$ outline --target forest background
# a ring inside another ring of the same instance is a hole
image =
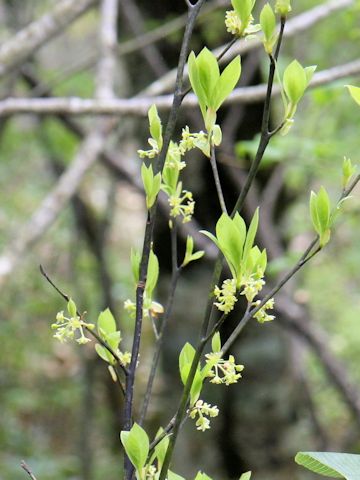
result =
[[[56,343],[50,329],[56,312],[64,308],[61,300],[38,273],[40,263],[89,315],[109,305],[119,322],[124,336],[133,329],[133,322],[122,307],[133,287],[129,255],[131,246],[141,247],[145,214],[137,148],[144,148],[148,134],[146,114],[151,103],[158,103],[160,115],[165,119],[169,102],[165,95],[172,92],[171,70],[176,67],[185,18],[185,1],[119,1],[116,38],[106,28],[106,11],[96,1],[4,0],[0,1],[0,116],[0,313],[0,478],[24,479],[19,463],[24,457],[41,480],[118,478],[121,464],[119,434],[122,422],[122,401],[105,368],[91,349]],[[360,332],[359,328],[360,198],[356,190],[325,251],[278,296],[275,321],[262,327],[254,322],[234,348],[246,367],[242,382],[222,392],[208,395],[223,411],[205,437],[191,425],[185,426],[176,460],[185,476],[193,473],[199,461],[217,478],[237,478],[241,472],[252,469],[257,480],[313,478],[294,464],[293,457],[298,450],[358,451],[360,416]],[[295,2],[286,30],[280,69],[295,57],[304,65],[318,65],[316,77],[297,113],[296,122],[288,136],[274,138],[266,154],[260,174],[244,209],[248,219],[258,204],[263,203],[260,239],[270,258],[270,274],[273,279],[289,265],[312,236],[308,205],[309,192],[324,184],[334,199],[341,186],[341,168],[344,155],[359,163],[359,113],[343,86],[348,83],[359,84],[360,3],[348,0],[320,2],[301,0]],[[214,248],[198,234],[195,241],[207,252],[200,269],[188,269],[181,281],[149,417],[150,425],[166,420],[180,390],[176,356],[204,307]],[[261,87],[240,90],[239,99],[225,106],[220,115],[224,138],[219,157],[226,198],[231,203],[244,181],[244,175],[257,146],[263,97]],[[186,177],[196,200],[195,222],[210,231],[220,213],[207,159],[195,154]],[[197,53],[204,45],[214,49],[231,40],[223,23],[228,1],[210,0],[200,15],[191,46]],[[240,88],[261,85],[266,79],[266,57],[249,42],[239,44],[243,67]],[[170,276],[169,239],[165,214],[157,226],[155,243],[162,276],[156,297],[164,303]],[[197,105],[188,101],[180,116],[196,130],[202,127]],[[141,357],[151,359],[153,342],[151,325],[146,325]],[[15,35],[33,22],[35,27],[28,36]],[[139,392],[147,371],[145,360],[139,375]],[[133,98],[133,104],[117,102],[116,98]],[[57,183],[63,170],[68,172],[65,182]],[[185,224],[182,239],[194,226]],[[59,97],[59,101],[45,103],[46,97]],[[75,101],[97,97],[93,103]],[[276,105],[271,115],[277,119]],[[109,72],[115,72],[109,83]]]

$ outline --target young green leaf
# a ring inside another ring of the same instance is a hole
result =
[[[213,479],[206,474],[200,471],[199,471],[196,476],[194,480],[211,480]]]
[[[250,471],[248,472],[247,472],[241,475],[240,479],[238,480],[250,480],[251,478],[251,474],[252,472]]]
[[[278,13],[283,17],[287,16],[287,14],[291,12],[292,8],[291,7],[291,1],[289,0],[277,0],[275,6],[275,12]]]
[[[69,313],[72,318],[73,316],[73,318],[77,316],[77,308],[75,303],[70,297],[70,299],[67,304],[67,308]]]
[[[148,436],[141,426],[136,423],[135,422],[130,431],[122,431],[120,435],[121,441],[128,456],[131,462],[139,474],[142,478],[141,471],[145,464],[149,451],[149,440]]]
[[[206,114],[206,110],[207,100],[206,94],[200,81],[199,72],[196,59],[195,53],[192,51],[189,56],[188,62],[189,78],[192,88],[198,99],[203,118],[205,118]]]
[[[167,480],[185,480],[184,477],[181,476],[170,470],[168,471]]]
[[[150,209],[153,205],[160,190],[161,184],[161,174],[159,173],[154,176],[152,165],[148,167],[143,162],[141,169],[141,174],[146,195],[146,201],[147,209]]]
[[[99,331],[106,335],[113,334],[116,330],[116,323],[114,318],[109,308],[106,309],[99,314],[97,326]]]
[[[170,437],[166,436],[155,446],[154,453],[155,458],[157,458],[158,462],[158,466],[160,469],[163,464],[168,446],[169,442],[169,438]],[[157,438],[162,434],[164,430],[160,427],[155,438]]]
[[[158,146],[158,150],[160,151],[162,147],[163,143],[162,132],[162,127],[161,120],[158,114],[157,110],[156,105],[152,105],[148,111],[148,115],[150,131],[151,136],[156,140]]]
[[[295,462],[300,465],[316,473],[333,478],[344,478],[348,480],[359,480],[360,464],[360,455],[343,453],[327,452],[298,452],[295,458]]]
[[[201,258],[204,254],[206,252],[202,251],[198,251],[194,253],[193,252],[193,248],[194,244],[193,239],[189,234],[187,237],[186,248],[186,250],[184,260],[182,264],[182,268],[183,267],[187,265],[191,262]]]
[[[272,53],[273,46],[275,45],[277,39],[276,30],[276,20],[275,15],[269,3],[267,3],[263,8],[260,14],[260,23],[262,30],[264,34],[264,44],[265,50],[268,54]]]
[[[360,87],[356,87],[351,85],[346,85],[349,91],[351,96],[358,105],[360,105]]]
[[[348,158],[344,157],[342,168],[342,185],[343,189],[345,189],[353,176],[356,170],[356,166],[352,165],[352,162],[350,158]]]
[[[234,89],[239,80],[241,73],[241,60],[239,55],[230,62],[224,70],[221,75],[218,79],[211,94],[211,98],[209,100],[209,105],[215,112],[219,109],[221,105]]]
[[[148,265],[146,285],[145,289],[147,297],[147,298],[151,298],[157,283],[159,275],[159,263],[157,257],[151,249],[150,253]]]
[[[100,358],[108,363],[113,364],[115,363],[115,360],[110,352],[101,345],[97,344],[95,344],[95,349],[97,353]]]
[[[305,91],[307,84],[307,76],[305,70],[297,60],[292,61],[285,70],[283,78],[283,84],[285,92],[290,102],[295,105],[299,102]]]
[[[137,284],[139,280],[139,270],[141,259],[141,254],[138,250],[131,249],[130,258],[133,276],[135,283]]]
[[[218,80],[220,75],[218,63],[214,54],[208,49],[205,46],[196,59],[197,66],[200,83],[203,89],[205,96],[207,105],[211,107],[211,99],[214,88]]]
[[[220,334],[221,333],[217,332],[213,335],[212,340],[212,351],[215,353],[217,353],[221,351],[221,339]]]
[[[244,31],[248,24],[250,23],[252,10],[254,6],[255,2],[255,0],[231,0],[232,5],[239,17],[243,26],[244,26]]]

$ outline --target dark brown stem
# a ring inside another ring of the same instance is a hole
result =
[[[125,421],[124,430],[130,430],[131,426],[132,410],[135,377],[140,345],[143,315],[143,303],[146,278],[157,208],[157,199],[148,216],[145,231],[142,255],[140,265],[139,280],[136,292],[136,312],[134,336],[131,361],[127,378],[126,385],[125,410],[124,415]],[[176,124],[179,110],[183,97],[182,93],[183,85],[183,74],[188,54],[190,40],[197,16],[205,0],[198,0],[197,3],[189,8],[188,15],[188,20],[184,34],[179,58],[175,88],[172,106],[167,123],[164,139],[163,147],[156,161],[154,170],[155,174],[162,171],[164,166],[167,153]],[[124,467],[125,475],[125,480],[131,480],[134,468],[126,454]]]

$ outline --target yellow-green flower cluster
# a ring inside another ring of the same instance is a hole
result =
[[[267,310],[272,310],[274,307],[274,300],[273,298],[266,302],[266,303],[254,316],[259,323],[263,323],[268,322],[274,320],[275,316],[267,313]],[[260,304],[260,300],[258,300],[252,304],[252,305],[256,306]]]
[[[253,25],[254,19],[251,15],[248,25],[244,27],[236,11],[231,9],[230,11],[226,11],[225,18],[225,25],[228,32],[239,37],[244,36],[252,35],[256,33],[260,30],[260,25]]]
[[[235,362],[235,358],[231,354],[227,360],[221,358],[221,352],[212,352],[207,354],[206,355],[206,362],[211,365],[211,369],[207,376],[211,378],[210,382],[216,384],[224,384],[228,386],[235,383],[242,377],[240,372],[244,371],[244,365],[239,364],[238,366]]]
[[[222,311],[226,314],[233,310],[234,306],[237,301],[236,292],[236,279],[226,279],[223,283],[221,288],[216,286],[214,290],[214,295],[218,301],[214,303],[217,308]]]
[[[148,150],[138,150],[138,153],[141,159],[146,157],[151,159],[158,155],[160,151],[160,149],[157,141],[153,138],[149,138],[148,141],[148,142],[152,148]]]
[[[195,203],[191,192],[186,190],[181,190],[182,184],[180,181],[178,185],[181,188],[177,188],[176,194],[169,196],[169,204],[171,208],[170,213],[171,216],[174,217],[182,216],[183,218],[182,222],[185,223],[189,222],[194,212]]]
[[[188,416],[192,419],[198,417],[195,424],[197,428],[197,430],[202,431],[206,431],[204,430],[210,429],[210,421],[208,417],[215,417],[219,414],[219,410],[217,406],[212,406],[202,400],[198,400],[195,404],[191,409]]]
[[[195,133],[191,133],[188,126],[182,129],[182,139],[179,143],[179,150],[182,155],[191,150],[198,147],[201,151],[205,148],[208,143],[208,137],[206,133],[202,131]]]
[[[159,303],[150,299],[145,296],[143,304],[143,318],[149,318],[150,316],[155,317],[161,315],[164,311],[164,307]],[[124,301],[124,308],[129,314],[131,318],[135,318],[136,312],[136,304],[132,300],[128,299]]]
[[[240,294],[245,296],[248,302],[252,302],[254,299],[262,289],[265,284],[265,282],[261,275],[260,277],[256,275],[256,277],[252,276],[245,280],[244,280],[243,284],[243,288]]]
[[[70,317],[66,317],[64,314],[64,311],[59,311],[56,316],[56,323],[52,324],[50,328],[57,330],[55,334],[54,333],[54,338],[58,339],[62,343],[68,340],[73,340],[78,334],[78,338],[76,338],[76,342],[80,344],[85,344],[91,341],[90,338],[86,337],[84,333],[84,328],[93,329],[94,325],[93,324],[84,322],[83,319],[76,314]]]

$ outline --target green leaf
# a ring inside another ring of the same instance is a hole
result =
[[[197,368],[193,381],[190,392],[190,406],[193,406],[199,398],[202,389],[203,383],[203,377],[199,368]],[[188,373],[186,377],[186,379],[190,371],[190,367]],[[188,366],[191,367],[191,365]]]
[[[95,344],[95,349],[99,357],[108,363],[112,364],[115,363],[115,360],[108,350],[100,344]]]
[[[255,0],[231,0],[232,5],[234,9],[238,15],[240,19],[242,24],[244,25],[244,29],[247,27],[250,20],[251,13],[255,2]]]
[[[352,163],[351,159],[349,158],[344,157],[342,168],[342,186],[344,190],[354,174],[356,170],[356,166],[353,166]]]
[[[148,298],[151,298],[157,283],[159,275],[159,263],[157,257],[153,251],[151,250],[150,252],[148,265],[146,285],[145,288],[146,293]]]
[[[218,79],[214,88],[214,91],[211,99],[209,99],[209,103],[210,107],[217,111],[221,105],[234,89],[239,80],[241,73],[241,63],[240,56],[236,56],[224,70],[221,75]]]
[[[251,476],[251,473],[253,472],[249,471],[241,475],[240,479],[238,480],[250,480]]]
[[[276,25],[276,20],[275,15],[269,3],[267,3],[261,11],[260,16],[260,23],[265,39],[265,44],[271,46],[274,36],[275,29]],[[271,51],[267,53],[271,53]]]
[[[77,316],[77,308],[75,303],[70,297],[70,299],[67,304],[67,308],[70,315],[73,318]]]
[[[358,105],[360,105],[360,87],[356,87],[351,85],[346,85],[346,86],[348,89],[352,98],[353,98]]]
[[[213,479],[206,474],[200,471],[199,471],[196,476],[194,480],[211,480]]]
[[[218,80],[220,75],[218,63],[214,54],[208,49],[204,47],[196,59],[197,66],[199,75],[199,79],[205,95],[207,105],[211,107],[211,100],[213,93],[214,88]]]
[[[204,234],[206,236],[215,243],[216,246],[221,250],[220,244],[219,243],[216,237],[211,233],[205,230],[200,230],[200,233]]]
[[[213,335],[212,340],[212,351],[215,353],[217,353],[221,351],[221,339],[220,334],[221,333],[217,332]]]
[[[150,209],[153,205],[160,190],[161,184],[161,174],[159,173],[154,176],[152,165],[148,167],[143,162],[141,169],[141,174],[146,195],[146,201],[147,209]]]
[[[186,250],[184,260],[182,264],[183,267],[190,263],[191,261],[195,261],[203,256],[205,252],[203,251],[198,251],[194,253],[193,252],[193,243],[194,245],[193,239],[189,234],[187,237],[186,248]]]
[[[165,436],[155,447],[154,451],[155,455],[158,461],[158,466],[160,469],[163,464],[169,442],[169,437]],[[162,434],[164,430],[160,427],[155,438],[157,438]]]
[[[151,136],[155,139],[158,145],[159,152],[161,150],[163,142],[162,135],[162,127],[161,120],[158,114],[157,110],[156,105],[153,104],[150,108],[148,112],[148,115],[150,131]]]
[[[141,253],[135,249],[131,249],[130,258],[132,270],[133,275],[135,283],[137,284],[139,280],[139,270],[141,259]]]
[[[179,358],[179,368],[181,373],[182,368],[188,364],[190,363],[191,364],[193,360],[195,354],[195,350],[193,346],[188,342],[183,346],[183,347],[180,353]],[[185,379],[185,382],[183,381],[184,384],[186,381]]]
[[[241,231],[238,229],[236,223],[226,214],[222,214],[216,225],[216,236],[220,245],[221,250],[225,257],[233,274],[236,279],[240,269],[243,247],[245,239],[242,235]]]
[[[249,253],[253,246],[258,227],[259,219],[259,208],[257,208],[254,214],[247,233],[244,248],[243,254],[243,258],[245,261]]]
[[[314,229],[320,236],[321,232],[321,229],[318,217],[317,208],[317,196],[315,192],[311,191],[310,198],[310,214]]]
[[[296,105],[299,101],[303,95],[307,85],[307,76],[305,70],[297,60],[292,61],[285,70],[283,78],[283,84],[285,92],[288,98],[292,104]]]
[[[141,472],[141,470],[144,466],[149,452],[149,440],[148,436],[144,430],[135,422],[130,431],[122,431],[120,435],[121,437],[121,441],[130,460],[138,472]]]
[[[275,12],[280,14],[281,16],[285,16],[289,13],[290,13],[292,9],[291,6],[291,1],[289,0],[277,0],[276,3],[275,8]]]
[[[174,472],[173,472],[170,470],[168,470],[167,480],[185,480],[185,478],[179,475]]]
[[[109,308],[106,309],[99,314],[97,326],[98,326],[98,330],[101,331],[106,334],[110,334],[115,332],[116,330],[116,323],[114,318]]]
[[[205,119],[206,113],[206,107],[207,101],[205,92],[200,81],[199,74],[198,65],[197,67],[196,57],[193,51],[192,51],[189,56],[188,62],[189,78],[192,88],[198,99],[203,118]]]
[[[347,480],[359,480],[360,464],[360,455],[343,453],[325,452],[298,452],[295,458],[296,463],[316,473],[333,478],[344,478]]]
[[[330,202],[329,197],[324,187],[322,186],[319,191],[317,198],[317,213],[319,221],[321,232],[325,232],[328,229],[330,220]]]

